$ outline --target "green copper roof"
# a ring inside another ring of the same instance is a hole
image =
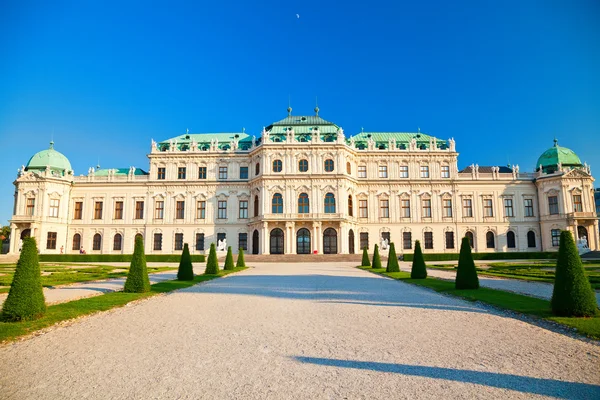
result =
[[[265,128],[271,135],[285,135],[288,130],[292,129],[296,135],[312,134],[313,130],[318,129],[321,135],[336,134],[339,128],[336,124],[325,120],[318,115],[312,116],[291,116],[291,109],[289,109],[290,115],[283,119],[272,124]]]
[[[544,152],[538,159],[536,166],[536,170],[539,170],[541,164],[541,166],[543,171],[549,173],[557,171],[559,162],[562,166],[577,167],[583,166],[578,156],[571,150],[565,147],[558,146],[558,142],[555,138],[554,142],[554,146]]]
[[[47,166],[52,170],[64,173],[72,170],[69,160],[61,153],[55,150],[54,149],[54,142],[50,142],[50,146],[49,149],[40,151],[31,157],[26,166],[26,170],[45,170]]]
[[[407,132],[362,132],[353,136],[352,136],[357,147],[365,146],[369,139],[369,137],[379,145],[387,146],[390,139],[396,139],[396,145],[401,147],[407,147],[412,139],[415,139],[419,148],[429,148],[430,140],[435,137],[419,132],[415,133]],[[437,147],[442,149],[447,147],[447,141],[436,138]]]
[[[113,169],[115,177],[116,176],[127,176],[129,173],[129,168],[114,168],[110,169],[99,169],[95,171],[94,175],[97,176],[108,176],[109,171]],[[149,175],[149,173],[139,168],[135,168],[134,173],[134,175]]]
[[[199,150],[206,149],[210,146],[211,140],[218,139],[220,149],[226,149],[237,136],[239,147],[243,150],[250,149],[252,138],[244,132],[239,133],[214,133],[192,134],[185,134],[175,137],[166,140],[158,143],[158,148],[162,151],[169,150],[170,141],[174,143],[177,142],[177,146],[179,150],[188,150],[193,140],[197,143]]]

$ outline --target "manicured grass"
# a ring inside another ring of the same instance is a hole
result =
[[[558,323],[576,329],[580,333],[595,339],[600,339],[600,313],[595,316],[590,318],[558,317],[552,315],[550,305],[550,301],[509,292],[481,287],[476,290],[457,290],[453,281],[442,280],[434,278],[418,279],[411,279],[409,272],[386,273],[384,268],[377,269],[358,267],[367,271],[390,277],[399,280],[429,288],[437,292],[443,293],[459,297],[471,301],[480,301],[501,308],[533,316]]]
[[[484,275],[532,281],[537,281],[553,283],[555,278],[555,271],[556,263],[519,264],[503,263],[491,263],[488,269],[482,269],[478,268],[478,274]],[[600,289],[600,266],[592,264],[584,264],[585,273],[594,290]]]
[[[0,322],[0,342],[17,338],[47,327],[51,326],[57,323],[101,311],[105,311],[113,308],[122,306],[130,302],[154,296],[159,294],[189,287],[199,283],[217,278],[246,269],[247,268],[235,268],[234,270],[226,271],[221,271],[216,275],[199,275],[195,277],[193,281],[178,281],[176,280],[166,281],[151,285],[151,291],[144,293],[134,293],[114,292],[89,298],[48,306],[46,314],[41,318],[33,321],[17,322]]]

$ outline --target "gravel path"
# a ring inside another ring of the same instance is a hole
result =
[[[5,399],[263,399],[534,398],[600,399],[600,345],[546,330],[521,320],[415,286],[377,276],[346,265],[294,263],[282,265],[262,264],[241,273],[79,320],[69,326],[53,329],[43,335],[0,347],[0,398]]]

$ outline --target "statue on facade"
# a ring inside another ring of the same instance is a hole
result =
[[[389,244],[388,240],[386,238],[382,238],[380,246],[381,248],[381,250],[388,250]]]
[[[455,151],[455,140],[452,138],[451,138],[448,140],[449,146],[450,151]]]
[[[152,152],[157,151],[157,142],[152,139],[151,140],[151,150]]]
[[[416,150],[417,146],[417,142],[415,138],[413,137],[410,141],[410,150]]]
[[[225,237],[223,240],[218,240],[217,243],[217,251],[226,251],[227,246],[226,239]]]

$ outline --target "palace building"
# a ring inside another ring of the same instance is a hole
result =
[[[240,247],[252,254],[354,254],[383,241],[394,242],[397,253],[412,252],[417,239],[426,253],[458,253],[462,237],[468,236],[475,252],[524,252],[557,250],[561,230],[571,230],[581,248],[599,249],[598,220],[595,211],[593,178],[589,167],[572,151],[556,143],[540,156],[534,172],[521,172],[518,166],[470,166],[459,171],[455,143],[418,132],[363,132],[347,137],[341,127],[320,117],[318,107],[313,116],[294,116],[290,107],[287,117],[266,127],[257,139],[243,132],[225,133],[184,134],[158,143],[152,141],[147,170],[138,168],[89,169],[87,175],[75,175],[66,156],[51,147],[36,154],[17,173],[10,251],[19,252],[21,237],[35,236],[42,254],[72,253],[105,254],[132,253],[136,235],[143,236],[146,254],[177,254],[187,242],[192,253],[204,253],[212,243],[225,240],[235,253]]]

